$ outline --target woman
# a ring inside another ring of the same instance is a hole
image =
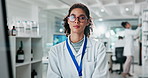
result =
[[[126,75],[131,76],[133,76],[129,73],[130,71],[131,64],[132,62],[132,58],[134,51],[134,37],[137,36],[136,38],[137,38],[139,33],[140,33],[140,26],[141,26],[140,24],[136,30],[131,30],[131,25],[127,22],[122,22],[121,24],[125,29],[125,39],[124,52],[124,56],[128,57],[127,58],[125,62],[123,71],[122,76],[125,78],[126,78]]]
[[[67,16],[64,20],[64,22],[65,32],[68,37],[69,38],[65,41],[52,47],[49,53],[49,62],[48,67],[47,78],[108,78],[108,66],[106,58],[106,54],[104,45],[100,42],[93,41],[92,39],[88,38],[88,37],[90,33],[90,28],[91,22],[90,24],[91,19],[90,18],[90,14],[88,8],[84,5],[80,3],[76,3],[78,4],[74,4],[69,10],[69,12]]]

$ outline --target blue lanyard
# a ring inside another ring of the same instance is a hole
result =
[[[67,48],[72,59],[74,64],[75,64],[76,67],[78,72],[79,76],[82,76],[82,60],[85,53],[87,42],[87,38],[85,37],[84,41],[85,39],[84,44],[84,46],[83,47],[81,59],[80,63],[80,67],[78,64],[72,51],[68,43],[68,39],[66,39],[66,42]]]

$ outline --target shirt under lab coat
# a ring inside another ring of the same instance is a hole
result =
[[[140,32],[140,28],[141,29],[139,26],[136,30],[126,29],[125,30],[124,34],[125,32],[125,39],[124,37],[125,40],[124,53],[125,56],[133,56],[134,50],[134,38],[136,35],[137,37]]]
[[[109,78],[108,70],[108,66],[106,57],[106,53],[105,48],[102,42],[97,42],[89,38],[87,38],[87,47],[83,58],[82,71],[82,77],[80,78]],[[79,78],[77,70],[70,55],[69,54],[66,46],[66,42],[65,41],[52,47],[49,53],[49,61],[48,65],[47,78]],[[80,60],[82,53],[82,48],[84,44],[84,41],[79,51],[77,53],[74,49],[70,43],[69,39],[68,37],[68,42],[76,59],[78,63],[79,64],[80,64]]]

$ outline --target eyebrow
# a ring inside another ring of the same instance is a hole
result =
[[[86,16],[83,14],[81,14],[77,17],[82,16]],[[74,14],[70,14],[70,17],[72,15],[77,16]]]

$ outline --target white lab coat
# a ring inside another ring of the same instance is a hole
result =
[[[82,71],[82,78],[109,78],[108,67],[106,56],[106,52],[103,43],[97,42],[89,38],[87,38],[87,47],[83,58]],[[49,61],[47,74],[47,78],[79,78],[77,70],[72,60],[70,55],[69,54],[66,46],[66,42],[65,41],[52,47],[49,53]],[[80,49],[77,54],[76,52],[70,43],[69,39],[68,37],[68,42],[76,59],[79,65],[80,61],[81,55],[82,50],[82,46]],[[84,42],[83,43],[84,45]]]
[[[140,28],[141,29],[139,26],[136,30],[126,29],[125,30],[124,34],[125,32],[125,39],[124,37],[125,40],[124,53],[125,56],[133,56],[134,50],[134,38],[136,35],[137,37],[140,32]]]

